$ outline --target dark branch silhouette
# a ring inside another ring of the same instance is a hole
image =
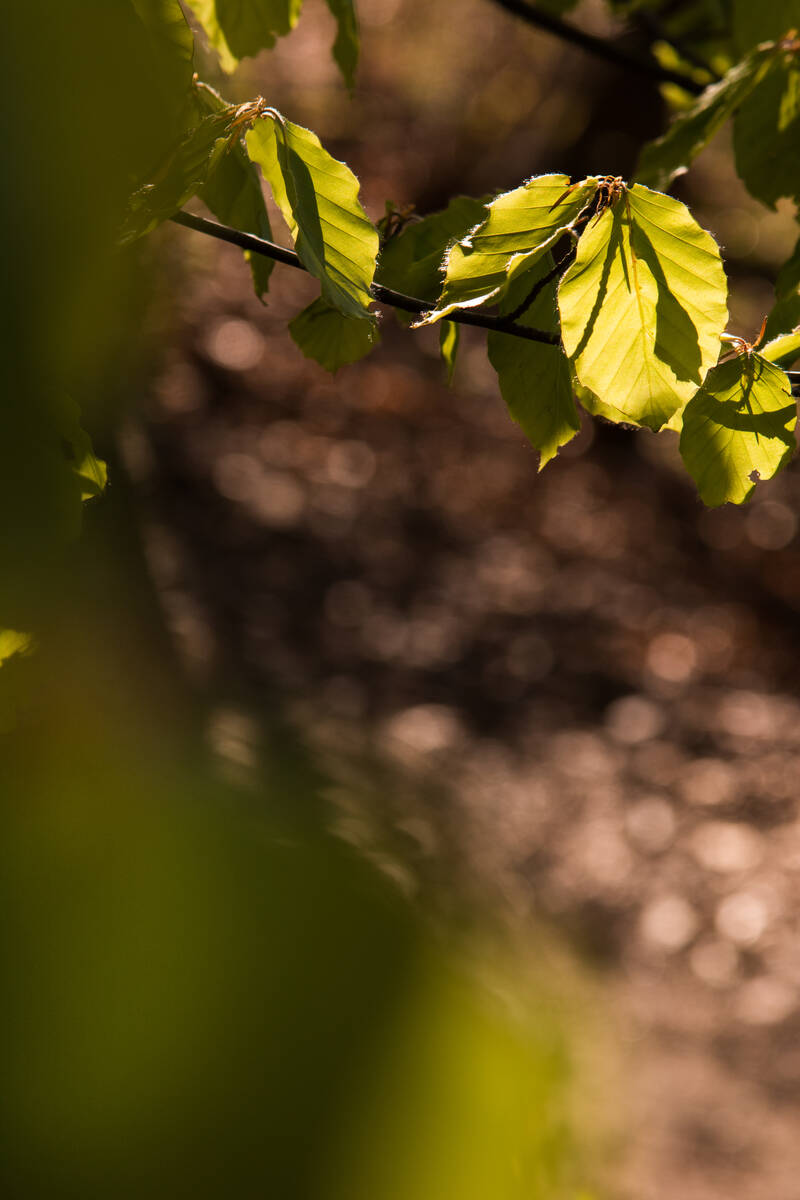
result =
[[[249,251],[268,257],[296,269],[307,271],[296,252],[256,236],[181,210],[171,218],[173,222]],[[554,346],[560,343],[560,335],[531,328],[517,323],[508,317],[495,316],[466,309],[457,309],[447,314],[447,319],[459,324],[475,326]],[[369,290],[376,301],[401,310],[420,315],[432,311],[432,302],[409,296],[374,282]]]

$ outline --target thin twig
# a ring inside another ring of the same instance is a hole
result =
[[[681,39],[670,34],[663,26],[659,18],[653,13],[643,9],[637,11],[633,14],[636,21],[650,39],[667,43],[691,66],[706,73],[710,76],[710,82],[717,82],[722,78],[707,62]]]
[[[556,16],[539,10],[526,0],[494,0],[495,4],[528,23],[566,42],[577,46],[596,57],[659,82],[676,84],[693,94],[700,94],[705,86],[686,74],[663,67],[654,60],[642,58],[605,39],[584,31]]]
[[[256,236],[181,210],[171,218],[173,222],[244,249],[268,257],[296,269],[307,271],[296,252]],[[465,309],[457,309],[447,314],[447,319],[459,324],[476,326],[549,345],[558,345],[560,341],[559,335],[520,325],[508,317],[500,317]],[[376,301],[401,310],[420,315],[432,311],[432,302],[405,295],[382,285],[373,283],[370,288],[370,293]]]

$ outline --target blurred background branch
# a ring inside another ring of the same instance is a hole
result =
[[[555,15],[541,10],[526,0],[492,0],[496,5],[534,27],[543,31],[600,59],[658,83],[673,83],[693,94],[700,94],[704,89],[704,85],[683,72],[670,69],[649,58],[645,58],[608,40],[585,31]]]

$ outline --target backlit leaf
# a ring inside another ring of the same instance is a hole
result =
[[[584,230],[578,243],[576,259],[562,279],[559,294],[563,342],[581,383],[597,396],[599,401],[623,413],[626,419],[658,430],[690,399],[719,355],[720,337],[727,320],[727,285],[716,242],[697,224],[683,203],[637,184]]]
[[[318,298],[289,323],[289,331],[294,341],[305,356],[314,360],[327,370],[334,373],[342,366],[355,362],[366,356],[381,340],[376,326],[371,322],[346,316],[322,298]]]
[[[759,352],[762,356],[780,368],[787,369],[800,357],[800,329],[780,335],[763,346]]]
[[[353,0],[327,0],[328,6],[337,22],[337,34],[333,49],[333,56],[342,73],[343,78],[350,89],[354,86],[356,69],[358,62],[360,46],[358,23]]]
[[[703,387],[684,410],[680,450],[687,469],[694,479],[704,503],[712,507],[728,502],[740,504],[748,499],[758,481],[771,478],[795,449],[796,404],[792,399],[786,374],[758,354],[743,354],[714,368],[709,374]]]
[[[796,55],[781,53],[773,58],[759,85],[742,105],[734,123],[734,146],[737,170],[751,194],[773,209],[780,197],[800,198],[800,156],[797,149],[800,144],[800,62]]]
[[[698,154],[760,81],[769,66],[770,51],[756,51],[729,70],[722,80],[708,87],[691,107],[679,113],[663,136],[645,146],[640,157],[636,173],[637,181],[659,190],[665,190],[675,177],[683,173]]]
[[[273,47],[277,37],[287,35],[296,25],[302,6],[302,0],[186,0],[205,30],[211,45],[216,51],[224,70],[233,71],[241,58],[256,55],[263,49]]]
[[[568,193],[569,179],[564,175],[546,175],[532,179],[522,186],[498,197],[487,206],[487,213],[481,224],[450,248],[447,258],[444,284],[435,309],[424,317],[418,324],[428,324],[440,319],[456,308],[474,307],[502,299],[514,278],[531,267],[564,232],[596,190],[596,180],[585,180]]]
[[[323,298],[347,316],[375,320],[369,309],[371,298],[370,291],[378,246],[378,234],[358,201],[359,183],[348,167],[330,156],[322,147],[316,134],[275,114],[275,118],[261,118],[247,134],[246,141],[251,158],[260,166],[288,226],[301,260],[310,273],[320,280]]]
[[[573,397],[569,364],[561,347],[526,340],[507,334],[491,331],[488,336],[488,350],[490,362],[497,372],[502,395],[514,420],[519,423],[530,442],[540,453],[540,471],[578,431],[580,423]],[[559,327],[554,280],[543,288],[530,307],[518,320],[520,324],[556,333]],[[534,269],[514,282],[500,310],[507,314],[522,302],[536,280],[552,267],[552,258],[548,253]]]

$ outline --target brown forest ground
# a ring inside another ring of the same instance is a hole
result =
[[[236,253],[170,230],[159,243],[183,298],[156,301],[153,322],[167,329],[169,346],[149,390],[145,422],[127,428],[123,450],[145,501],[147,551],[177,643],[200,684],[233,700],[216,712],[211,733],[232,756],[247,760],[247,705],[275,692],[330,769],[343,833],[368,845],[405,883],[435,892],[478,893],[519,921],[541,913],[563,930],[602,973],[617,1010],[629,1063],[623,1075],[631,1145],[619,1187],[632,1200],[797,1200],[800,1172],[800,931],[796,920],[800,898],[800,687],[797,682],[800,598],[800,474],[795,466],[742,510],[703,511],[676,461],[675,442],[590,424],[544,473],[503,407],[477,330],[463,338],[454,389],[444,387],[434,333],[409,334],[385,315],[382,346],[371,359],[329,378],[290,344],[284,321],[314,295],[307,280],[278,268],[268,309],[258,307]],[[366,0],[364,82],[350,110],[325,60],[327,39],[313,27],[261,66],[286,114],[311,125],[364,176],[364,195],[375,217],[388,196],[429,209],[454,192],[510,186],[539,169],[628,170],[637,139],[659,124],[657,94],[624,105],[628,82],[518,27],[481,0],[465,5],[457,29],[449,29],[438,5]],[[716,204],[727,168],[722,151],[700,168],[696,199],[705,218],[740,253],[731,269],[740,291],[733,318],[746,330],[768,300],[768,271],[791,235],[784,218],[765,219],[747,200]]]

